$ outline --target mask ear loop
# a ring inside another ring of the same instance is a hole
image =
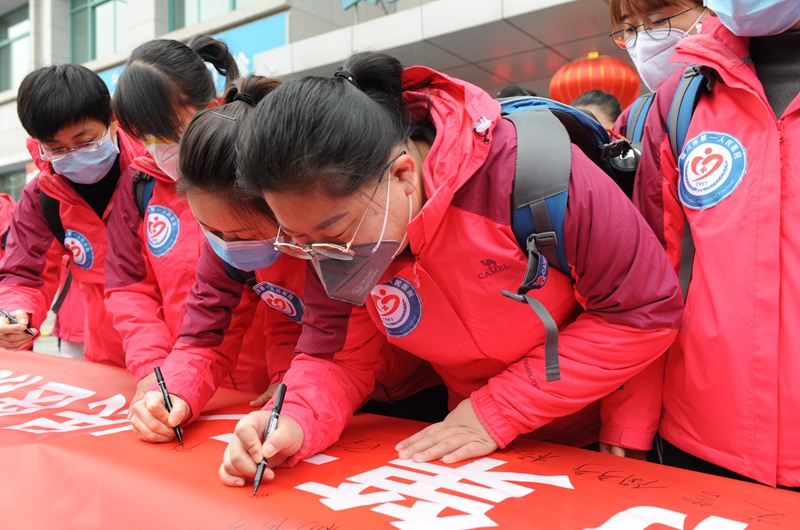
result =
[[[400,254],[403,249],[403,245],[405,244],[408,234],[408,226],[412,220],[412,212],[413,204],[411,195],[408,195],[409,211],[407,228],[401,241],[397,251],[393,256],[392,259],[396,258]]]
[[[383,239],[384,234],[387,226],[388,221],[388,217],[390,206],[390,196],[391,178],[391,174],[387,175],[387,195],[385,212],[383,224],[381,231],[375,246],[370,253],[375,253],[378,249]]]

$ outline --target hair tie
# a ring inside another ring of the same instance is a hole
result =
[[[232,101],[242,101],[248,104],[253,107],[255,107],[257,102],[252,96],[246,93],[241,92],[237,92],[237,94],[233,97]]]
[[[353,75],[348,71],[343,69],[338,71],[334,74],[334,78],[339,77],[344,79],[357,88],[359,88],[357,84]]]

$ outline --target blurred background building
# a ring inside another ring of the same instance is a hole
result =
[[[494,94],[504,85],[517,84],[547,97],[552,75],[562,67],[593,52],[629,61],[626,53],[615,46],[609,36],[609,8],[607,0],[29,0],[0,0],[0,191],[17,197],[32,169],[25,145],[26,135],[16,115],[16,90],[22,78],[34,68],[55,63],[79,62],[99,73],[112,91],[127,56],[134,47],[155,37],[187,41],[192,35],[204,33],[226,40],[243,71],[287,78],[311,74],[330,75],[351,52],[363,50],[384,50],[396,55],[406,64],[423,64],[467,80]]]

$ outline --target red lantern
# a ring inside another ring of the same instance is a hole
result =
[[[623,109],[633,103],[640,93],[640,79],[634,67],[622,60],[608,56],[602,56],[597,52],[591,52],[588,57],[570,62],[559,69],[552,77],[549,88],[550,98],[564,103],[569,104],[580,95],[588,91],[597,89],[611,93],[617,97]]]

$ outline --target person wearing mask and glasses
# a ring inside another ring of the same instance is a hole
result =
[[[6,239],[6,255],[0,267],[0,306],[16,318],[18,324],[12,324],[5,318],[0,318],[0,347],[16,350],[29,347],[46,317],[58,288],[64,254],[70,259],[74,283],[72,289],[79,290],[85,306],[85,359],[125,367],[125,359],[121,339],[104,304],[104,291],[107,279],[104,268],[108,247],[105,224],[118,204],[120,190],[132,186],[135,159],[147,153],[139,141],[119,128],[112,114],[110,94],[104,82],[95,73],[80,65],[65,64],[40,68],[27,75],[20,85],[17,98],[17,109],[21,123],[30,136],[26,144],[39,172],[24,188]]]
[[[253,412],[240,421],[224,455],[219,477],[225,484],[243,486],[264,456],[272,467],[286,460],[288,466],[335,443],[353,413],[371,389],[386,343],[431,362],[448,387],[450,414],[396,446],[400,458],[451,463],[492,453],[522,434],[584,447],[599,440],[637,450],[649,447],[656,425],[643,425],[627,406],[628,382],[660,357],[674,338],[682,306],[676,277],[662,249],[624,194],[578,148],[568,145],[572,173],[564,232],[572,277],[550,267],[544,287],[534,293],[559,326],[560,379],[545,373],[545,328],[527,305],[503,296],[501,290],[515,290],[528,262],[509,224],[518,135],[512,123],[500,118],[500,104],[480,88],[422,66],[404,69],[396,58],[378,52],[355,53],[331,78],[311,77],[286,82],[263,99],[246,122],[239,144],[241,182],[266,200],[281,227],[275,248],[311,263],[305,287],[306,316],[295,359],[283,379],[289,388],[279,424],[271,437],[262,445],[266,411]]]
[[[682,276],[690,278],[680,333],[667,354],[660,431],[662,460],[666,464],[783,487],[800,488],[800,386],[800,328],[796,325],[800,309],[800,215],[797,198],[800,193],[800,33],[800,2],[765,0],[706,0],[706,7],[717,15],[705,19],[702,34],[679,42],[673,60],[713,69],[716,82],[698,100],[676,161],[667,133],[668,115],[682,74],[675,72],[660,88],[648,114],[634,200]]]
[[[670,61],[677,43],[688,36],[700,33],[703,21],[710,13],[703,5],[701,0],[610,0],[611,38],[618,47],[627,51],[638,73],[648,90],[655,92],[666,79],[677,70],[683,71],[687,64]],[[632,106],[628,106],[617,118],[612,129],[616,133],[628,137],[628,121]]]

